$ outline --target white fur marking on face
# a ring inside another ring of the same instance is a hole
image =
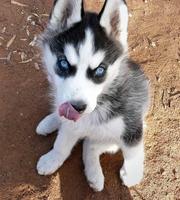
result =
[[[105,56],[105,52],[98,50],[100,51],[98,51],[93,55],[91,60],[90,61],[90,67],[93,69],[97,68],[102,62]]]
[[[94,52],[94,37],[92,31],[88,28],[86,31],[85,39],[83,43],[80,46],[79,53],[80,59],[80,66],[86,66],[86,70],[89,66],[90,67],[93,69],[98,67],[99,65],[103,60],[105,56],[105,52],[104,52],[101,50]]]
[[[67,44],[66,46],[65,44],[64,52],[67,59],[71,65],[77,65],[79,60],[78,57],[75,47],[71,44]]]

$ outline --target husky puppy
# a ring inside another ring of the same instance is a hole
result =
[[[124,159],[124,163],[119,173],[121,179],[124,185],[129,187],[139,183],[143,176],[144,149],[143,146],[143,119],[148,106],[148,81],[138,65],[128,58],[127,32],[128,22],[128,11],[125,1],[121,0],[106,0],[100,14],[84,12],[82,0],[55,0],[48,25],[41,37],[41,46],[45,68],[52,89],[51,91],[53,98],[53,111],[41,121],[37,128],[36,132],[40,135],[46,135],[57,130],[59,131],[52,150],[40,158],[37,164],[37,170],[40,175],[50,175],[60,168],[65,161],[70,155],[73,148],[79,140],[83,139],[83,159],[86,176],[90,186],[96,191],[103,191],[104,183],[104,177],[102,169],[100,165],[100,155],[106,152],[114,153],[121,149]]]

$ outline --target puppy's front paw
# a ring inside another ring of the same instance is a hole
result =
[[[85,170],[86,176],[90,186],[92,188],[96,191],[102,191],[104,187],[104,176],[102,172],[102,171],[101,167],[100,169],[94,168],[90,168],[87,170]]]
[[[44,155],[40,157],[40,158],[37,164],[37,168],[38,174],[43,175],[49,175],[55,172],[62,164],[60,160],[60,156],[59,153],[58,153],[53,150],[51,150],[51,151]]]
[[[36,129],[36,133],[39,135],[46,136],[48,135],[47,130],[46,124],[44,123],[42,123],[42,120],[38,125]]]
[[[124,166],[123,166],[120,171],[120,177],[123,182],[123,184],[127,186],[128,187],[130,187],[140,183],[143,177],[143,171],[140,167],[139,169],[130,171],[126,170]]]
[[[36,133],[39,135],[47,136],[49,134],[55,131],[59,128],[60,124],[60,122],[59,122],[55,113],[53,113],[49,115],[44,118],[38,125],[36,129]]]

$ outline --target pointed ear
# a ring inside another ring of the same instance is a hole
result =
[[[49,24],[52,29],[61,32],[66,30],[72,26],[73,24],[78,22],[81,21],[82,16],[84,12],[83,3],[83,1],[81,0],[54,0],[54,5],[51,13],[50,18]]]
[[[100,25],[105,28],[106,31],[108,35],[110,35],[116,39],[122,44],[126,51],[127,49],[127,39],[128,33],[127,35],[128,21],[128,10],[126,4],[124,0],[106,0],[104,5],[99,15]]]

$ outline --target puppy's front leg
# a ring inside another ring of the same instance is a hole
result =
[[[89,140],[90,139],[85,139],[84,143],[83,144],[83,160],[85,168],[85,173],[90,186],[91,187],[96,191],[102,191],[104,187],[104,177],[100,163],[100,155],[107,150],[102,148],[104,147],[100,145],[102,144],[99,144]]]
[[[41,135],[45,136],[57,130],[58,128],[59,130],[60,124],[60,120],[56,113],[53,113],[48,115],[43,119],[42,119],[40,123],[38,125],[36,129],[36,133],[39,135]]]
[[[62,127],[59,134],[57,136],[53,149],[46,154],[40,157],[40,158],[37,164],[37,170],[40,175],[49,175],[55,172],[64,162],[68,157],[70,154],[72,149],[77,142],[80,138],[80,135],[72,129],[68,128],[67,129]]]
[[[122,148],[122,150],[124,158],[124,162],[123,166],[120,171],[120,176],[124,184],[125,185],[129,187],[130,187],[136,184],[140,183],[141,179],[143,178],[144,160],[144,148],[143,141],[140,141],[139,143],[132,147],[125,145]]]

